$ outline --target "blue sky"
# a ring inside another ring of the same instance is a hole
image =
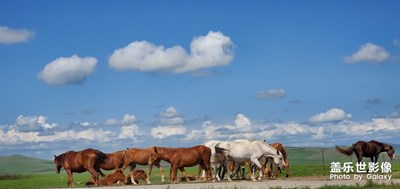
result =
[[[192,146],[212,139],[227,140],[242,138],[266,139],[271,142],[278,141],[289,146],[319,146],[348,145],[357,140],[379,140],[390,143],[399,143],[400,125],[400,48],[399,1],[379,1],[259,1],[249,2],[233,1],[69,1],[65,2],[51,1],[0,1],[0,8],[0,151],[1,155],[21,154],[48,159],[54,154],[91,147],[110,152],[129,147],[146,147],[154,145],[179,146]]]

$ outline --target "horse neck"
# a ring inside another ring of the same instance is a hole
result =
[[[60,155],[56,157],[57,161],[58,162],[62,165],[63,165],[65,158],[65,157],[67,153],[66,151],[65,153],[61,154]]]
[[[170,163],[172,157],[174,153],[175,149],[167,148],[163,148],[163,152],[161,153],[159,153],[159,155],[160,159],[161,159]]]

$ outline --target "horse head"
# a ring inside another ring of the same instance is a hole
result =
[[[54,155],[54,161],[56,168],[56,173],[59,174],[60,172],[60,170],[62,167],[64,154],[62,154],[58,156]]]
[[[152,165],[154,161],[158,160],[161,156],[160,152],[164,151],[163,150],[162,148],[153,146],[152,148],[151,146],[151,152],[148,160],[148,164],[151,165]]]
[[[385,143],[384,148],[384,149],[387,153],[390,159],[393,160],[394,159],[394,155],[395,151],[393,146],[389,145],[386,145]]]
[[[283,170],[286,167],[284,158],[282,153],[278,150],[276,150],[276,156],[273,157],[274,161],[275,164],[278,165],[279,168]]]

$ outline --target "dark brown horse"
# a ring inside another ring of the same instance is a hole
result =
[[[371,161],[375,163],[377,163],[379,155],[382,152],[387,152],[388,155],[391,160],[393,159],[393,156],[395,152],[393,146],[373,140],[372,140],[368,142],[363,141],[359,141],[353,144],[350,148],[344,149],[337,146],[336,147],[337,151],[338,151],[343,154],[350,156],[353,152],[356,154],[358,163],[359,162],[361,162],[362,158],[365,157],[370,157]]]
[[[102,164],[101,163],[101,168],[105,170],[113,170],[115,169],[116,171],[122,168],[124,164],[124,156],[127,151],[128,150],[122,150],[111,153],[107,153],[106,155],[108,159]]]
[[[168,162],[171,166],[170,173],[170,182],[172,183],[177,180],[177,170],[179,169],[188,182],[189,179],[185,170],[184,167],[191,167],[199,164],[202,168],[202,169],[206,170],[207,178],[205,179],[211,179],[210,161],[211,155],[211,149],[203,145],[200,145],[189,148],[175,148],[153,147],[152,152],[149,159],[149,165],[161,159]]]
[[[149,159],[150,155],[152,152],[151,148],[144,149],[136,148],[131,148],[127,149],[123,159],[124,165],[123,163],[122,169],[126,170],[126,167],[131,166],[130,175],[132,175],[133,172],[136,167],[137,164],[142,165],[148,165],[148,172],[147,183],[150,183],[150,178],[152,170],[153,165],[157,167],[160,171],[161,175],[161,182],[164,182],[164,176],[163,169],[160,165],[161,160],[157,160],[150,163],[149,164]],[[133,184],[136,184],[133,177],[131,176],[131,180],[133,181]]]
[[[104,177],[104,178],[99,180],[99,186],[110,186],[118,182],[127,183],[127,179],[124,174],[122,170],[119,169],[112,173]],[[90,185],[94,185],[95,181],[92,179],[85,184],[86,186]]]
[[[91,174],[94,181],[95,185],[99,185],[98,184],[100,169],[100,165],[107,160],[107,156],[101,151],[89,148],[78,152],[73,151],[69,151],[62,154],[58,156],[54,155],[54,161],[56,168],[56,173],[59,174],[62,166],[64,168],[68,176],[68,183],[67,181],[68,186],[74,186],[72,175],[73,175],[73,172],[81,173],[82,172],[89,171]]]

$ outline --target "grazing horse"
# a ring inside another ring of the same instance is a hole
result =
[[[282,153],[274,148],[270,145],[262,141],[253,140],[249,140],[245,139],[246,140],[237,140],[227,143],[226,147],[220,146],[224,148],[228,151],[228,157],[235,162],[235,170],[233,174],[231,173],[228,178],[229,179],[236,175],[239,169],[239,165],[244,162],[248,160],[255,164],[258,168],[263,169],[259,159],[266,157],[267,158],[269,157],[273,159],[274,163],[278,165],[280,168],[284,168],[285,166]],[[258,177],[259,181],[262,177],[262,171]],[[254,181],[256,180],[253,173],[252,178],[250,178]],[[255,172],[255,166],[252,171]]]
[[[101,163],[101,168],[105,170],[113,170],[115,169],[116,171],[122,168],[124,163],[124,156],[127,150],[121,150],[112,153],[108,153],[105,155],[109,158],[102,164]]]
[[[290,173],[290,166],[289,161],[288,159],[286,150],[283,144],[279,143],[274,143],[270,145],[282,153],[285,165],[286,173],[286,178],[288,178]],[[271,160],[269,157],[269,161],[265,161],[265,167],[268,162],[271,162],[270,169],[273,170],[273,164]],[[275,170],[280,169],[279,170],[281,174],[282,170],[275,165],[274,163],[275,167],[274,165]],[[275,171],[273,177],[277,177],[278,175],[277,171],[276,171]],[[271,173],[268,173],[269,176],[271,176]],[[265,173],[265,170],[264,171]]]
[[[368,142],[363,141],[359,141],[355,143],[353,143],[351,147],[346,149],[341,148],[337,146],[336,147],[337,151],[338,151],[343,154],[350,156],[353,152],[356,154],[358,163],[359,162],[361,162],[362,158],[365,157],[370,157],[371,161],[375,163],[377,163],[379,155],[382,152],[387,152],[388,155],[391,160],[393,160],[395,151],[393,147],[393,146],[373,140],[372,140]]]
[[[142,165],[148,165],[148,176],[146,180],[149,185],[150,183],[150,178],[152,170],[153,165],[157,167],[160,171],[161,175],[161,182],[164,182],[164,174],[163,169],[160,165],[160,160],[155,161],[151,163],[149,163],[149,159],[150,155],[152,152],[152,148],[143,149],[137,148],[128,148],[123,158],[124,165],[123,163],[122,169],[125,170],[127,166],[131,166],[131,168],[130,172],[133,173],[133,171],[136,167],[137,164]],[[131,181],[135,184],[136,184],[132,174],[130,174],[131,176]]]
[[[195,147],[185,148],[175,148],[153,147],[152,152],[149,159],[149,164],[150,164],[161,159],[168,162],[171,166],[170,173],[170,182],[173,183],[177,180],[177,170],[179,169],[188,182],[189,179],[185,170],[184,167],[191,167],[200,164],[201,168],[206,170],[207,174],[207,178],[211,178],[210,162],[211,154],[211,149],[203,145],[193,146]]]
[[[124,174],[122,170],[120,169],[118,170],[117,170],[111,174],[108,175],[102,179],[99,180],[99,186],[110,186],[118,182],[126,183],[127,181],[127,179]],[[94,180],[92,179],[85,184],[85,186],[94,185]]]
[[[64,168],[68,176],[68,183],[67,181],[68,186],[74,186],[73,180],[72,175],[73,177],[73,172],[81,173],[82,172],[89,171],[91,174],[95,185],[98,185],[100,169],[101,164],[107,160],[107,156],[102,152],[94,149],[89,148],[78,152],[72,151],[66,152],[58,156],[54,155],[54,161],[56,168],[56,173],[59,174],[62,166]]]
[[[135,183],[139,183],[140,178],[141,179],[147,181],[147,177],[148,178],[144,170],[135,170],[132,172],[129,173],[133,175],[131,175],[127,176],[127,180],[126,184],[128,185],[133,183],[131,179],[131,176],[133,176],[134,180]]]

